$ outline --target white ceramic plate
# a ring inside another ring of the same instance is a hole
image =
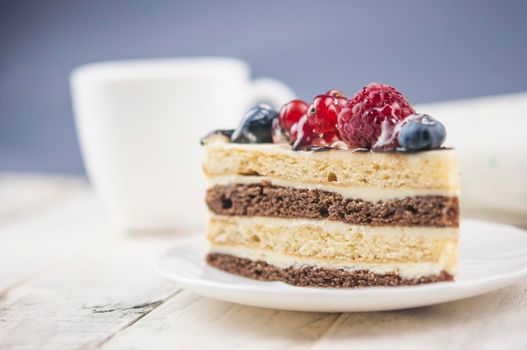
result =
[[[446,282],[416,286],[402,287],[376,287],[357,289],[338,289],[297,287],[278,282],[267,282],[254,280],[229,274],[207,266],[204,261],[207,245],[202,237],[184,241],[155,260],[155,268],[158,273],[182,287],[204,296],[240,304],[286,310],[332,312],[393,310],[429,305],[458,300],[483,294],[508,286],[527,275],[527,232],[510,226],[473,220],[463,220],[461,226],[459,273],[455,282]]]

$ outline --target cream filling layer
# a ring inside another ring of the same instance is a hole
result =
[[[295,257],[276,252],[232,246],[224,246],[211,244],[208,252],[215,253],[227,254],[242,258],[249,259],[253,261],[262,261],[274,266],[281,268],[286,268],[290,267],[299,268],[308,266],[331,269],[343,269],[351,271],[363,270],[367,270],[377,274],[395,273],[404,278],[410,279],[437,275],[445,271],[455,276],[456,271],[455,267],[442,260],[436,263],[425,262],[423,263],[345,263],[337,261]]]
[[[240,184],[259,184],[265,181],[277,186],[288,187],[298,189],[319,190],[337,193],[346,198],[360,199],[366,201],[374,202],[379,201],[384,201],[394,199],[401,199],[406,197],[425,196],[436,196],[455,197],[459,195],[459,189],[446,190],[434,189],[389,188],[354,187],[330,185],[291,181],[271,177],[234,175],[236,176],[217,176],[208,178],[209,186],[219,185]]]
[[[346,159],[354,156],[357,154],[366,156],[372,158],[384,158],[387,156],[396,156],[401,155],[408,158],[417,159],[425,159],[434,160],[438,158],[453,157],[455,152],[454,150],[432,150],[401,154],[403,153],[391,152],[386,153],[380,152],[363,152],[356,150],[333,150],[326,152],[302,151],[293,151],[290,144],[284,143],[261,143],[245,144],[228,142],[225,138],[218,138],[212,141],[214,142],[206,143],[211,145],[215,144],[227,149],[244,151],[248,150],[254,152],[256,151],[279,155],[288,154],[292,153],[298,156],[306,158],[324,158],[329,154],[334,158]]]

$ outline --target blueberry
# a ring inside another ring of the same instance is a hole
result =
[[[446,132],[445,128],[441,123],[430,116],[425,114],[414,114],[405,119],[404,124],[402,125],[398,135],[398,141],[401,147],[408,151],[415,151],[439,148],[446,138]]]
[[[272,143],[272,124],[274,119],[278,117],[278,113],[269,106],[267,105],[261,104],[249,110],[244,117],[238,127],[231,136],[231,142],[238,143]]]

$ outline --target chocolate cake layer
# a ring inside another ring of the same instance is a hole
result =
[[[384,274],[378,274],[365,270],[349,271],[342,269],[331,269],[312,267],[308,267],[296,268],[292,267],[286,268],[279,268],[262,261],[255,261],[226,254],[214,253],[209,253],[206,258],[208,264],[224,271],[250,278],[267,281],[280,281],[297,286],[316,287],[323,287],[344,288],[378,286],[397,286],[414,285],[453,280],[453,275],[443,271],[439,275],[410,279],[406,279],[394,273]]]
[[[450,227],[459,227],[459,203],[457,197],[451,197],[435,195],[417,196],[373,202],[356,199],[344,198],[338,193],[320,190],[276,186],[263,182],[258,184],[240,184],[216,185],[207,190],[206,203],[212,212],[219,215],[254,216],[260,216],[290,218],[327,219],[353,224],[359,224],[377,226],[388,225],[411,226]]]

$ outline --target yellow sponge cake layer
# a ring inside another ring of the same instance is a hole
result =
[[[292,151],[290,145],[272,144],[256,144],[246,145],[227,143],[211,143],[206,145],[203,166],[207,177],[244,175],[268,177],[282,180],[345,187],[410,189],[458,191],[459,187],[456,152],[449,150],[441,150],[413,153],[405,153],[395,152],[387,153],[340,151],[318,152]]]

